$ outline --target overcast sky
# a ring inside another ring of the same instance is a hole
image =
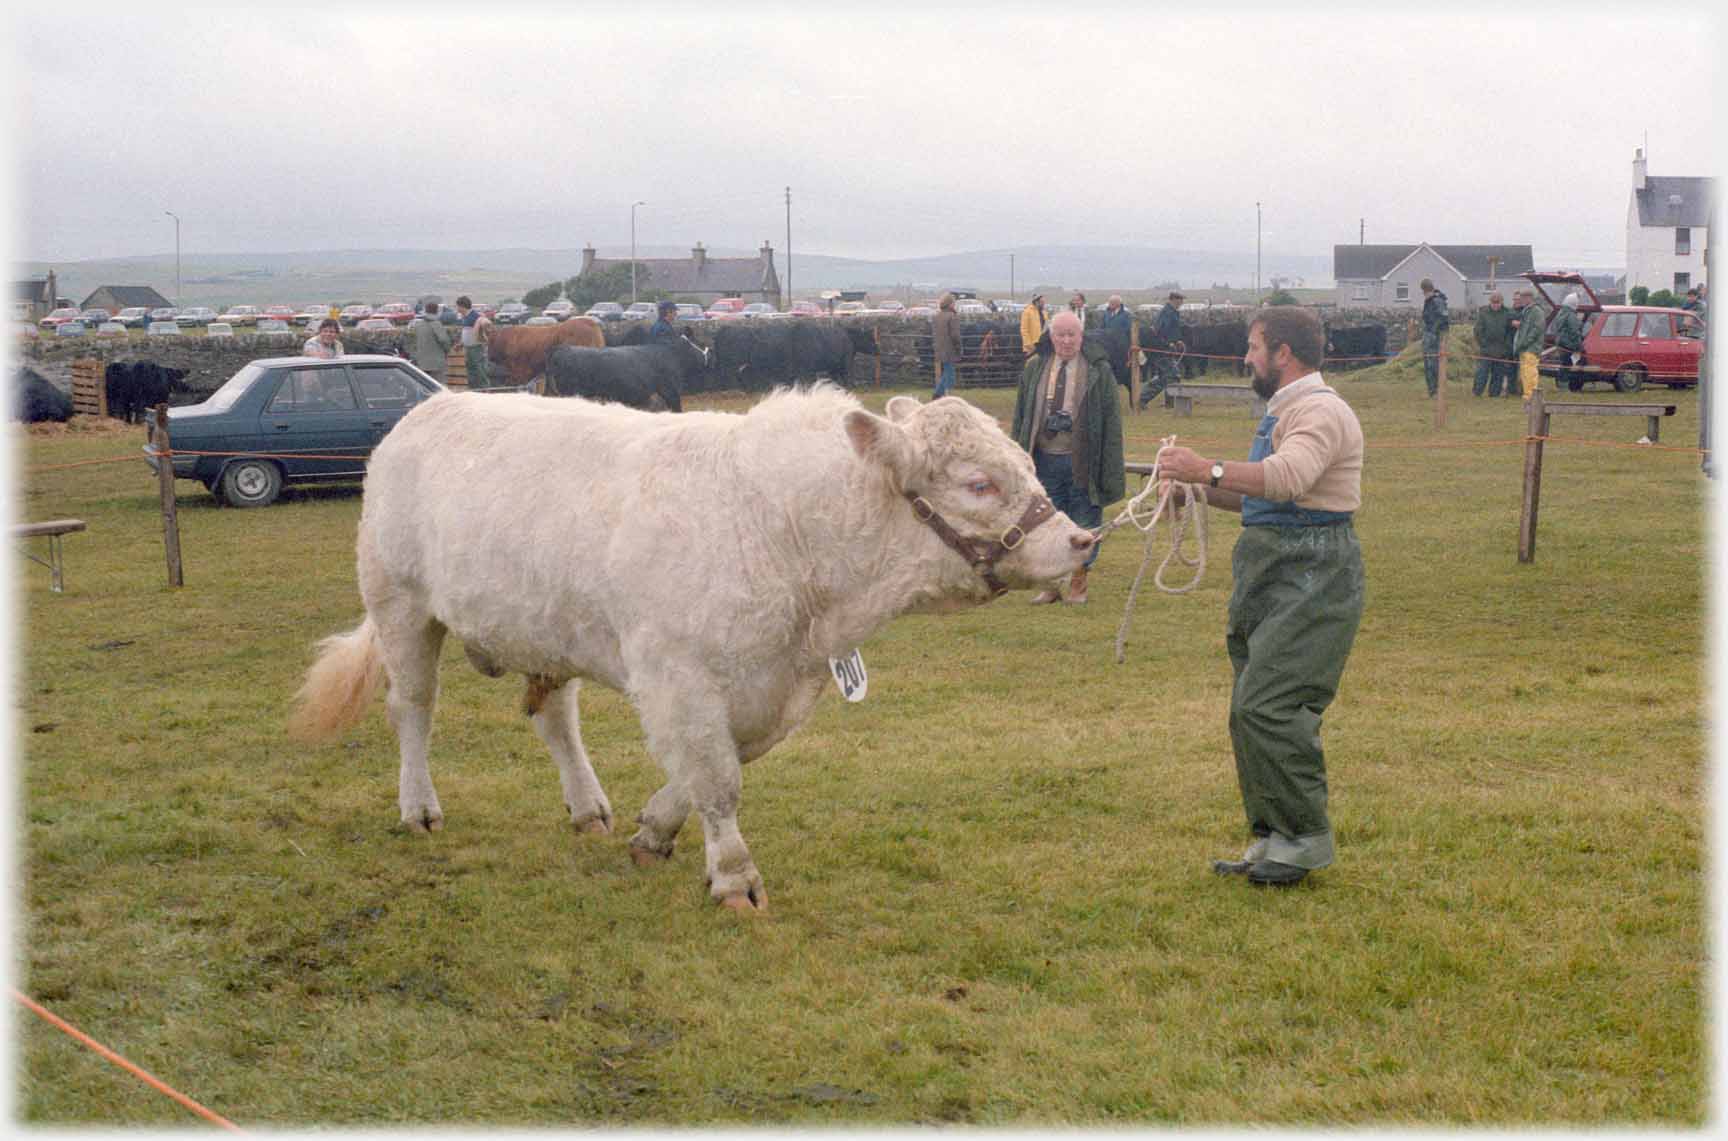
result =
[[[1036,244],[1113,243],[1251,253],[1259,201],[1265,252],[1324,255],[1365,227],[1368,242],[1533,243],[1539,265],[1621,266],[1633,150],[1648,138],[1651,174],[1711,175],[1719,168],[1721,113],[1713,86],[1723,31],[1703,4],[1333,6],[1308,15],[1247,6],[1014,5],[768,4],[713,0],[700,5],[611,3],[557,15],[504,3],[176,8],[35,5],[10,14],[17,110],[10,135],[12,256],[60,261],[172,251],[176,212],[186,254],[360,248],[628,247],[632,201],[641,245],[782,248],[789,186],[795,251],[879,258]]]

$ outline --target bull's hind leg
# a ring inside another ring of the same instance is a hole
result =
[[[535,681],[530,680],[531,721],[538,735],[548,748],[559,770],[563,797],[573,826],[581,832],[607,833],[611,831],[613,817],[610,804],[594,772],[580,736],[579,717],[579,681],[571,680],[542,694],[535,700]]]
[[[438,691],[437,666],[446,627],[430,618],[376,615],[389,686],[386,702],[387,716],[398,737],[400,758],[399,803],[402,822],[413,831],[440,831],[445,820],[429,773],[428,752],[432,716]]]
[[[700,693],[687,676],[663,679],[636,698],[649,749],[667,773],[668,783],[651,801],[631,847],[649,850],[662,843],[667,851],[684,817],[692,808],[702,822],[706,854],[706,880],[713,898],[733,909],[767,908],[765,887],[736,823],[741,793],[741,769],[738,751],[730,732],[724,703],[717,695]]]

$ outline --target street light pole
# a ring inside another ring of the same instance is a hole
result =
[[[180,245],[180,218],[170,210],[164,213],[173,218],[175,222],[176,281],[175,307],[179,307],[181,303],[181,268]]]
[[[786,213],[786,251],[787,265],[786,288],[784,297],[786,309],[790,309],[792,302],[792,253],[790,207],[790,188],[788,185],[785,189]]]
[[[1254,293],[1256,304],[1259,299],[1261,271],[1261,203],[1257,200],[1256,205],[1256,267]]]
[[[637,300],[636,244],[636,208],[647,203],[642,201],[632,202],[631,211],[631,300],[633,305]]]
[[[1016,299],[1015,282],[1015,255],[1010,252],[1010,300]]]

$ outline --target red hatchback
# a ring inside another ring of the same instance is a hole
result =
[[[1697,385],[1703,345],[1704,321],[1698,315],[1679,308],[1602,305],[1578,273],[1524,273],[1555,311],[1567,293],[1578,293],[1578,312],[1584,324],[1583,362],[1564,371],[1545,354],[1541,375],[1562,381],[1570,391],[1580,391],[1586,382],[1610,383],[1623,394],[1639,391],[1646,383],[1680,387]],[[1553,328],[1553,311],[1547,327]]]

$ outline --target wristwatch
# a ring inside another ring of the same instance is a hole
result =
[[[1219,484],[1225,473],[1224,463],[1221,460],[1212,464],[1210,470],[1210,485],[1215,488],[1219,486]]]

